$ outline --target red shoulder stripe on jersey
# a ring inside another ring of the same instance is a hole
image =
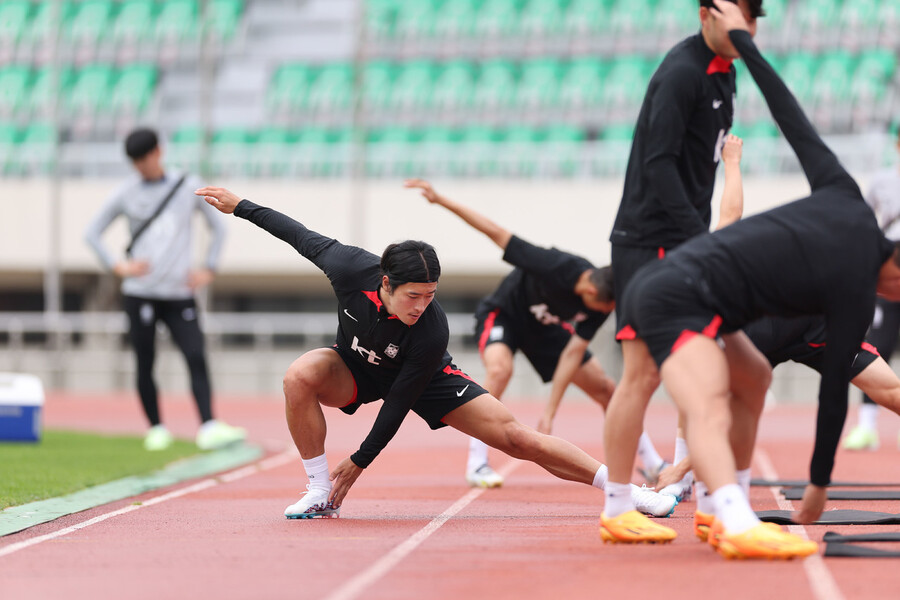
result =
[[[478,342],[479,353],[483,353],[490,335],[490,333],[493,327],[497,316],[499,312],[499,309],[495,309],[489,313],[485,320],[483,330]]]
[[[711,75],[717,73],[728,73],[733,61],[730,59],[724,59],[716,55],[710,62],[705,73]]]
[[[447,365],[443,370],[444,373],[450,375],[458,375],[470,381],[475,382],[472,378],[462,371],[457,369],[452,369],[450,365]]]
[[[375,304],[377,309],[380,309],[382,305],[382,302],[379,297],[377,291],[367,291],[363,290],[362,293],[371,300]]]
[[[617,333],[615,337],[616,340],[633,340],[637,338],[636,332],[631,325],[627,325]]]
[[[865,341],[861,344],[861,348],[877,356],[881,356],[877,348],[873,345]]]

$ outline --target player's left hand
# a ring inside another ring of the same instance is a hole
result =
[[[737,4],[727,0],[713,0],[713,5],[709,11],[710,15],[724,27],[727,31],[738,30],[749,31],[749,27],[743,13]]]
[[[214,207],[221,212],[227,214],[232,214],[241,198],[232,192],[224,188],[209,186],[195,190],[195,194],[203,197],[206,202]]]
[[[441,197],[434,189],[428,181],[420,179],[409,179],[404,182],[404,188],[411,188],[420,189],[422,192],[422,196],[426,198],[431,203],[440,203]]]
[[[543,415],[536,426],[536,430],[541,434],[550,435],[552,431],[553,418],[546,415]]]
[[[739,164],[742,157],[742,151],[743,139],[733,134],[729,134],[726,139],[722,151],[722,162]]]
[[[330,474],[330,479],[333,483],[332,491],[329,499],[335,508],[340,507],[344,498],[353,484],[362,473],[363,469],[359,467],[348,457],[341,462]]]
[[[827,488],[808,483],[804,491],[800,510],[794,512],[791,517],[792,521],[799,524],[809,524],[814,522],[819,519],[824,509],[827,499]]]
[[[209,269],[200,269],[198,270],[191,271],[188,277],[188,284],[191,289],[198,289],[207,286],[214,280],[215,276],[214,272]]]

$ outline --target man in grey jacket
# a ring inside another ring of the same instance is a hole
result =
[[[143,443],[147,450],[163,450],[172,443],[173,436],[161,422],[157,389],[152,373],[155,356],[155,333],[157,320],[165,323],[178,347],[185,357],[190,374],[192,389],[202,423],[195,439],[201,449],[217,448],[244,439],[245,431],[212,418],[211,393],[203,336],[199,326],[194,291],[212,281],[224,240],[225,229],[214,209],[192,193],[204,184],[198,178],[189,174],[167,173],[163,168],[157,134],[151,129],[136,129],[126,138],[125,150],[137,173],[114,192],[86,230],[86,241],[94,250],[103,265],[122,279],[123,304],[130,323],[129,336],[137,357],[137,386],[142,405],[150,426]],[[212,234],[204,268],[191,270],[192,216],[195,210],[202,214]],[[122,215],[126,217],[132,237],[124,259],[116,259],[101,241],[102,234],[115,219]]]

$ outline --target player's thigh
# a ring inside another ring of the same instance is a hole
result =
[[[310,351],[297,358],[289,367],[284,377],[284,389],[286,397],[297,395],[316,398],[321,405],[332,407],[343,407],[352,402],[357,392],[356,383],[351,371],[339,353],[330,348],[318,348]]]
[[[729,365],[724,353],[714,339],[701,335],[695,335],[684,343],[662,363],[660,371],[663,382],[676,405],[689,416],[693,414],[701,415],[708,414],[712,411],[721,411],[727,404],[730,394]]]
[[[743,331],[737,331],[733,333],[723,335],[725,356],[728,362],[730,383],[732,392],[737,393],[744,391],[764,393],[771,383],[771,367],[769,362],[766,358],[755,346]]]
[[[503,448],[508,445],[511,430],[522,427],[507,407],[490,394],[483,394],[460,406],[444,416],[442,420],[445,424],[470,436],[478,439],[495,448]]]

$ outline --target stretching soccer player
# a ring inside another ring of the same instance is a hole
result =
[[[791,558],[816,553],[817,544],[760,523],[736,481],[735,459],[728,431],[746,416],[730,411],[730,397],[745,398],[748,405],[761,405],[772,374],[768,362],[739,329],[762,316],[823,315],[828,334],[819,397],[816,440],[810,470],[810,482],[794,520],[805,524],[818,519],[824,507],[836,450],[847,411],[847,391],[853,360],[864,338],[877,293],[892,300],[900,299],[900,250],[884,236],[855,182],[815,132],[793,95],[755,47],[742,10],[726,0],[715,0],[709,16],[726,33],[735,53],[743,59],[769,105],[770,111],[796,154],[810,184],[811,195],[685,243],[661,261],[642,268],[617,304],[633,326],[632,340],[652,356],[669,393],[686,418],[688,447],[697,473],[713,493],[719,554],[729,557]],[[607,429],[618,428],[623,443],[616,445],[607,437],[605,446],[610,468],[606,505],[601,520],[601,535],[609,541],[667,541],[675,538],[674,530],[650,522],[632,510],[631,501],[618,493],[617,478],[630,471],[639,431],[646,405],[639,402],[617,404],[614,396],[607,417]]]
[[[335,517],[352,485],[391,440],[410,411],[417,413],[434,430],[448,425],[514,457],[534,462],[559,478],[604,488],[607,468],[569,442],[537,432],[519,423],[505,406],[453,364],[447,349],[449,330],[446,315],[434,299],[441,270],[435,249],[427,243],[409,240],[388,246],[381,257],[307,229],[304,225],[276,211],[239,198],[224,188],[206,187],[195,191],[218,210],[250,221],[291,246],[326,273],[337,297],[339,322],[335,346],[307,351],[290,366],[284,378],[287,424],[309,479],[308,492],[283,512],[287,518]],[[370,431],[356,452],[339,463],[330,476],[325,451],[326,423],[322,407],[334,407],[352,415],[363,403],[384,400]],[[675,499],[632,486],[636,503],[650,514],[667,517],[674,510]]]

